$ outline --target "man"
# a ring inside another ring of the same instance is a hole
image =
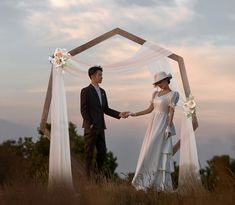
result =
[[[104,117],[104,113],[105,114],[118,119],[123,118],[128,118],[128,112],[119,112],[110,108],[109,108],[106,94],[104,89],[100,88],[99,85],[102,81],[102,75],[103,69],[99,66],[95,66],[88,69],[88,74],[91,80],[91,84],[89,86],[82,89],[80,98],[81,100],[81,112],[83,119],[83,123],[85,143],[85,150],[86,170],[87,178],[89,179],[91,174],[92,164],[92,160],[95,148],[96,148],[96,165],[99,172],[101,172],[104,161],[106,154],[105,132],[104,131],[106,128]]]

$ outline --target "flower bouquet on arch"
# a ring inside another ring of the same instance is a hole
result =
[[[70,53],[69,52],[68,53],[66,49],[56,48],[56,49],[53,55],[51,56],[49,56],[49,60],[53,65],[54,67],[55,65],[55,68],[61,67],[63,70],[66,66],[67,68],[70,64],[69,65],[68,60],[72,57]]]
[[[196,111],[196,104],[194,96],[193,97],[191,93],[188,98],[187,96],[187,98],[185,102],[184,102],[183,106],[185,113],[188,118],[192,118],[193,115]]]

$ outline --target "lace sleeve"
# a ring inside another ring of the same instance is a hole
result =
[[[170,97],[170,101],[169,106],[171,106],[172,108],[176,108],[175,107],[177,104],[179,100],[179,93],[178,92],[174,92]]]

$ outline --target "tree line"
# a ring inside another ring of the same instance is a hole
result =
[[[36,140],[31,137],[18,138],[18,140],[9,140],[5,141],[0,144],[0,184],[12,183],[18,181],[26,181],[30,180],[36,183],[47,183],[49,164],[49,148],[50,144],[48,139],[42,133],[38,132],[38,136]],[[207,166],[201,169],[200,172],[202,183],[207,190],[214,190],[219,184],[223,183],[223,186],[235,186],[235,185],[228,182],[234,182],[235,176],[235,160],[227,155],[223,155],[219,156],[215,156],[211,159],[207,161]],[[79,160],[79,162],[83,162],[85,157],[84,150],[84,141],[83,136],[79,135],[76,130],[76,125],[70,122],[69,125],[70,147],[73,158]],[[128,173],[125,177],[125,179],[121,179],[119,175],[115,172],[118,165],[117,160],[112,151],[107,151],[104,167],[104,173],[106,177],[112,180],[123,180],[130,183],[134,173]],[[179,169],[175,162],[175,171],[172,175],[173,184],[177,188]],[[50,124],[47,124],[48,128],[50,129]]]

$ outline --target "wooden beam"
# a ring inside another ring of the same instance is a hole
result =
[[[45,127],[43,134],[44,132],[44,134],[50,141],[50,137],[51,135],[50,130],[49,130],[46,128]]]
[[[116,33],[124,37],[125,38],[126,38],[141,45],[142,45],[147,41],[141,38],[126,31],[119,28],[116,28]]]
[[[41,132],[49,138],[50,138],[50,132],[46,127],[46,125],[48,117],[51,101],[52,95],[52,67],[51,70],[51,74],[50,74],[48,86],[44,105],[43,110],[43,112],[41,117],[40,128],[39,127],[40,132]]]
[[[178,57],[178,63],[180,71],[181,76],[184,89],[186,97],[188,97],[189,96],[191,92],[190,87],[188,80],[188,79],[185,67],[184,61],[182,57]]]
[[[168,57],[178,62],[178,64],[180,71],[182,81],[184,89],[184,91],[187,98],[189,96],[191,92],[190,87],[188,80],[186,71],[184,61],[182,57],[178,55],[174,54],[173,54]]]
[[[108,39],[117,34],[117,29],[114,29],[110,31],[90,41],[74,49],[68,52],[73,56],[74,56],[94,46]]]
[[[74,56],[96,45],[110,38],[115,35],[120,35],[124,37],[141,45],[143,45],[146,41],[143,39],[130,33],[123,30],[119,28],[116,28],[88,42],[68,52],[73,56]]]

